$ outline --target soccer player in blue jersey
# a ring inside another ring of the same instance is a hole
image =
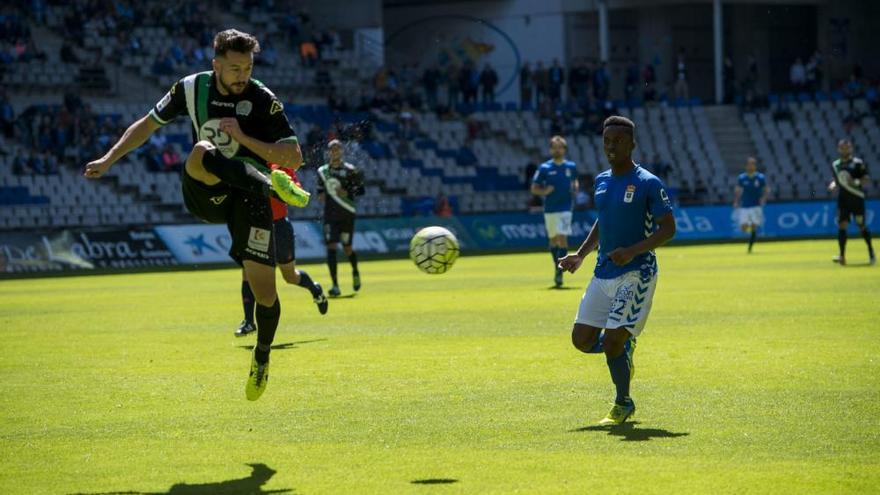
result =
[[[550,151],[551,159],[540,165],[534,175],[531,187],[532,194],[543,197],[545,222],[555,272],[554,281],[556,288],[561,287],[563,283],[563,271],[558,265],[559,260],[567,255],[567,238],[572,232],[572,218],[573,198],[578,186],[576,166],[574,162],[565,159],[567,144],[563,137],[556,135],[550,139]]]
[[[612,168],[596,176],[594,197],[598,217],[586,239],[575,253],[559,260],[559,267],[574,274],[587,255],[598,248],[598,255],[593,277],[582,298],[572,331],[572,344],[584,353],[604,353],[616,392],[614,405],[608,414],[599,424],[605,426],[620,425],[635,413],[635,404],[630,396],[630,383],[633,372],[633,357],[636,341],[647,321],[657,280],[658,269],[654,249],[673,238],[676,228],[671,205],[664,185],[658,178],[631,160],[635,145],[633,121],[620,116],[612,116],[604,121],[603,137],[605,154]]]
[[[757,172],[757,166],[755,157],[748,157],[745,167],[745,172],[740,174],[737,178],[737,183],[735,188],[733,206],[737,221],[742,231],[750,234],[747,253],[751,253],[755,242],[758,228],[764,222],[763,207],[766,203],[770,191],[763,173]]]

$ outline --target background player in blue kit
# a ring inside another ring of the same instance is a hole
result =
[[[757,166],[755,157],[748,157],[745,167],[745,172],[738,176],[735,188],[733,205],[736,219],[742,231],[750,234],[747,252],[751,253],[756,237],[758,228],[764,222],[763,208],[769,195],[769,189],[764,174],[757,171]]]
[[[556,135],[550,139],[550,151],[551,159],[540,165],[534,175],[530,189],[533,194],[544,198],[544,205],[545,223],[555,272],[554,281],[556,287],[561,287],[563,283],[563,271],[558,266],[559,259],[567,255],[567,238],[572,232],[572,218],[573,198],[578,186],[576,166],[574,162],[565,159],[567,144],[563,137]]]
[[[634,414],[635,405],[630,396],[630,381],[632,376],[635,339],[643,329],[650,311],[657,278],[657,262],[653,250],[673,237],[676,229],[671,205],[664,186],[657,177],[632,161],[632,152],[635,146],[633,121],[619,116],[612,116],[605,120],[603,133],[604,151],[612,168],[596,176],[594,197],[598,217],[589,234],[576,253],[564,257],[558,262],[561,268],[574,274],[587,255],[598,247],[599,252],[593,278],[583,296],[572,331],[572,342],[575,347],[585,353],[604,352],[616,393],[615,404],[599,425],[618,425]]]

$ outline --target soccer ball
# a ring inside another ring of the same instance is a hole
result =
[[[411,239],[409,251],[410,257],[419,269],[429,274],[442,274],[449,270],[453,265],[460,253],[459,243],[454,234],[445,228],[437,226],[431,226],[419,230]]]

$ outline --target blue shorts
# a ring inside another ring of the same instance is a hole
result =
[[[295,261],[295,235],[292,224],[285,218],[274,221],[273,225],[275,244],[275,259],[277,264],[285,264]]]

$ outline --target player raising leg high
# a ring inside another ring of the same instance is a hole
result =
[[[769,189],[764,174],[757,172],[756,159],[752,157],[748,157],[745,167],[745,172],[737,176],[737,184],[735,188],[733,205],[739,225],[742,231],[750,234],[747,253],[751,253],[756,239],[758,229],[763,223],[763,208],[769,195]]]
[[[559,268],[558,263],[560,259],[567,255],[567,238],[572,232],[572,218],[573,196],[576,192],[578,187],[576,166],[574,162],[565,159],[567,144],[564,138],[558,135],[552,137],[550,141],[550,151],[551,159],[539,166],[532,180],[531,193],[535,195],[544,197],[544,210],[545,224],[555,271],[554,282],[556,288],[563,286],[563,270]]]
[[[613,116],[605,120],[603,138],[605,154],[612,168],[596,176],[594,197],[598,217],[589,234],[576,252],[561,259],[559,266],[572,273],[578,269],[587,255],[594,250],[599,249],[594,275],[582,298],[572,331],[572,343],[579,350],[586,353],[604,352],[616,394],[614,406],[599,425],[617,425],[627,420],[635,412],[635,404],[630,396],[635,340],[643,330],[650,311],[657,280],[657,264],[654,249],[671,239],[675,233],[675,222],[668,196],[660,179],[632,161],[632,152],[635,146],[633,122],[623,117]]]
[[[845,252],[847,237],[847,229],[850,217],[855,220],[867,245],[869,254],[869,263],[872,265],[876,264],[876,257],[872,245],[871,234],[867,226],[865,215],[865,197],[864,186],[869,183],[870,179],[866,165],[862,159],[852,155],[852,143],[847,139],[841,139],[838,143],[838,151],[841,157],[832,163],[832,167],[834,176],[828,187],[829,191],[838,190],[838,231],[839,255],[832,260],[842,265],[846,265]]]
[[[327,262],[333,286],[328,293],[333,297],[341,296],[337,276],[337,243],[341,243],[352,268],[353,288],[356,293],[361,287],[361,280],[358,268],[357,254],[352,247],[356,214],[355,198],[364,193],[363,176],[359,169],[350,163],[344,161],[344,151],[342,143],[335,139],[328,143],[329,163],[321,166],[318,171],[319,182],[318,187],[319,198],[325,205],[323,218],[325,242],[327,250]]]
[[[231,29],[216,34],[214,41],[213,71],[189,75],[178,81],[147,115],[132,124],[104,156],[87,164],[84,173],[85,177],[93,179],[103,176],[115,162],[144,143],[154,131],[182,115],[190,117],[197,141],[186,161],[181,180],[184,203],[191,213],[205,222],[227,224],[232,238],[230,256],[244,269],[256,302],[254,310],[258,336],[245,389],[247,400],[257,400],[265,389],[268,380],[269,354],[280,317],[280,307],[275,284],[275,251],[272,239],[272,216],[268,199],[273,196],[291,205],[301,207],[308,203],[309,194],[300,188],[282,171],[269,172],[266,164],[270,162],[298,169],[303,161],[296,136],[285,115],[282,104],[271,91],[251,77],[254,54],[260,50],[257,40],[249,34]]]
[[[287,218],[288,208],[286,204],[273,198],[270,200],[273,217],[273,230],[275,246],[276,261],[284,279],[288,284],[302,287],[309,290],[318,309],[321,314],[326,314],[328,307],[328,301],[319,283],[313,281],[307,272],[296,268],[295,259],[295,235],[293,227]],[[242,285],[242,301],[244,313],[244,319],[235,332],[235,336],[239,337],[247,335],[256,330],[254,322],[254,297],[247,279],[247,275],[243,270]],[[301,186],[294,171],[286,167],[280,167],[275,164],[270,164],[271,170],[281,170],[289,175],[297,185]]]

